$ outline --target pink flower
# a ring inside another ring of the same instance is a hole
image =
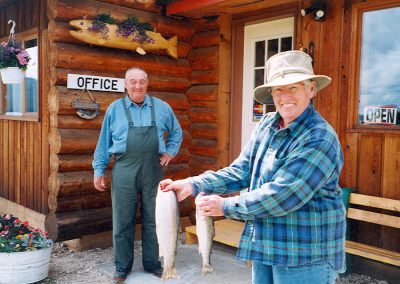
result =
[[[28,60],[27,59],[23,53],[20,53],[16,55],[17,58],[21,66],[22,65],[26,65],[28,64]]]

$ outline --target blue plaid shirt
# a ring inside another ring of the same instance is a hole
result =
[[[239,259],[260,261],[265,264],[288,267],[302,265],[323,260],[328,261],[336,271],[344,271],[345,210],[341,197],[341,190],[338,184],[339,176],[343,163],[343,154],[335,131],[310,104],[304,112],[286,128],[280,129],[279,124],[281,117],[278,113],[270,113],[261,120],[241,154],[230,166],[216,172],[208,171],[201,175],[191,179],[195,196],[201,191],[210,194],[228,194],[248,187],[248,192],[226,199],[223,205],[224,215],[228,218],[246,220],[237,255]]]

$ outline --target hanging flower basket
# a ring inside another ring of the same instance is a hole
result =
[[[15,41],[11,41],[9,42],[2,42],[0,45],[0,68],[1,76],[3,83],[7,84],[11,84],[20,83],[24,80],[25,75],[24,72],[27,68],[28,63],[30,59],[29,54],[23,49],[19,47]]]
[[[6,84],[20,84],[24,81],[25,75],[25,71],[17,67],[6,67],[8,68],[0,69],[1,78],[3,83]]]

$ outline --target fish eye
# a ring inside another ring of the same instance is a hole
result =
[[[80,25],[84,25],[84,22],[80,22]]]

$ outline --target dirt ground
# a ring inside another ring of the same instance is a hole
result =
[[[93,283],[103,284],[114,283],[110,277],[97,267],[101,264],[113,262],[113,248],[101,249],[97,249],[81,252],[76,252],[69,250],[67,246],[61,242],[54,245],[51,259],[49,275],[46,279],[36,283],[39,284],[66,283],[70,284]],[[337,284],[388,284],[388,282],[383,280],[376,280],[364,275],[352,274],[337,280]],[[135,254],[141,254],[141,249],[140,242],[135,242]],[[251,283],[250,278],[248,283]]]

